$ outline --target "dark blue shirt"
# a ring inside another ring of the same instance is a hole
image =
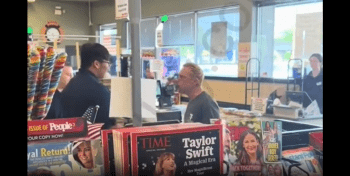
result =
[[[97,113],[95,123],[104,123],[104,129],[108,128],[112,126],[112,122],[109,117],[110,99],[110,92],[107,87],[104,86],[96,76],[89,71],[84,69],[80,69],[76,76],[71,79],[68,84],[62,92],[61,100],[63,109],[63,118],[75,117],[79,117],[83,116],[84,112],[91,106],[100,105]]]
[[[315,77],[313,77],[312,72],[312,71],[307,75],[306,76],[304,80],[304,85],[303,89],[310,97],[312,101],[315,99],[320,109],[320,112],[323,113],[323,69],[321,69],[319,74]],[[306,107],[311,104],[311,102],[308,97],[304,97],[304,99],[303,106]]]
[[[51,105],[47,115],[45,119],[52,119],[63,118],[63,114],[61,102],[61,92],[60,92],[56,89],[55,93],[53,97]]]

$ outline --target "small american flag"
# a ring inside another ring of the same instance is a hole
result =
[[[101,139],[101,129],[104,124],[105,123],[95,123],[93,124],[89,124],[87,125],[88,131],[87,136],[80,138],[76,139],[76,141],[84,140],[86,141],[90,140]]]

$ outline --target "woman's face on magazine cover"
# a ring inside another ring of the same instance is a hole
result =
[[[270,129],[270,123],[268,122],[264,122],[266,123],[265,127],[265,131],[269,131]]]
[[[275,176],[281,176],[282,174],[282,169],[277,165],[274,167],[275,171],[274,169],[275,173]]]
[[[268,167],[268,171],[269,175],[274,175],[274,169],[272,165],[269,165]]]
[[[176,165],[175,164],[174,159],[171,157],[167,157],[163,162],[162,168],[165,170],[166,170],[170,171],[175,170]]]
[[[250,154],[255,154],[257,150],[257,145],[258,147],[259,143],[253,134],[247,134],[243,141],[243,147],[249,155]]]
[[[277,127],[277,123],[274,123],[274,129],[276,132],[278,128]]]
[[[84,166],[84,167],[89,168],[90,168],[94,165],[91,164],[93,164],[92,153],[91,145],[88,143],[84,142],[82,143],[77,147],[78,153],[78,157],[81,162]]]

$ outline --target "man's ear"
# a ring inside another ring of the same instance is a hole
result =
[[[100,62],[96,60],[95,60],[92,65],[93,65],[93,67],[98,69],[99,67],[100,69]]]
[[[195,81],[196,85],[197,83],[197,86],[200,86],[200,81],[196,76]]]

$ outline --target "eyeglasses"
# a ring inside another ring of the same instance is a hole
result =
[[[108,63],[109,65],[113,64],[109,61],[104,60],[102,63]]]

